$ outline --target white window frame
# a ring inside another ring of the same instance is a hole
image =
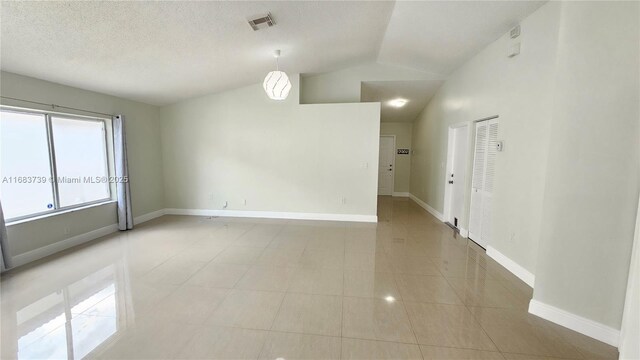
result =
[[[8,224],[16,222],[77,209],[109,202],[113,202],[113,194],[112,183],[108,187],[108,197],[96,200],[68,206],[60,206],[59,186],[57,174],[53,130],[52,117],[64,118],[70,120],[98,122],[103,123],[104,147],[106,173],[108,177],[113,177],[113,157],[109,133],[112,133],[111,128],[111,119],[98,117],[56,112],[45,111],[34,109],[23,108],[7,106],[0,106],[0,110],[4,112],[10,112],[22,114],[29,114],[44,115],[46,131],[48,152],[51,178],[55,181],[51,181],[53,200],[53,208],[49,210],[17,217],[4,219]]]

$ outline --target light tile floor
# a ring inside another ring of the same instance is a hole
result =
[[[133,231],[118,233],[2,275],[1,286],[1,355],[3,359],[81,358],[124,359],[177,358],[252,359],[617,359],[616,349],[526,313],[532,290],[487,256],[481,248],[458,235],[407,199],[384,197],[379,198],[379,224],[165,216],[141,225]]]

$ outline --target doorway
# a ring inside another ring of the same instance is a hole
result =
[[[392,195],[394,190],[395,159],[395,136],[391,135],[380,135],[378,178],[378,195]]]
[[[466,229],[462,228],[462,220],[464,212],[465,202],[465,188],[467,167],[468,149],[468,125],[465,123],[461,125],[450,127],[448,137],[447,170],[447,175],[445,186],[445,203],[444,214],[445,222],[451,226],[459,230],[460,234],[466,237],[467,233]]]
[[[475,125],[475,137],[474,156],[471,191],[471,199],[469,219],[469,238],[485,249],[490,242],[492,222],[492,197],[494,190],[494,179],[496,166],[498,125],[498,119],[494,119],[477,122]]]

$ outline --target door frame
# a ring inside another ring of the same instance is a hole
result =
[[[380,134],[380,138],[384,137],[388,137],[392,138],[393,142],[392,153],[392,173],[391,190],[391,194],[387,196],[392,196],[395,191],[395,174],[396,168],[395,159],[397,150],[396,147],[396,135],[386,135]],[[380,196],[386,196],[388,195],[383,195],[377,194]]]
[[[443,219],[448,223],[451,217],[452,199],[453,192],[450,186],[448,186],[449,176],[453,171],[454,161],[454,142],[453,142],[455,130],[460,128],[467,127],[467,136],[465,140],[467,143],[467,161],[465,165],[468,168],[469,145],[468,147],[470,135],[469,126],[470,122],[462,122],[453,124],[448,127],[447,157],[444,182],[445,186]],[[465,171],[465,176],[463,180],[465,185],[462,189],[465,189],[463,196],[464,201],[463,208],[466,209],[467,195],[466,187],[468,171]],[[461,236],[466,237],[468,236],[468,231],[460,224],[457,225]]]

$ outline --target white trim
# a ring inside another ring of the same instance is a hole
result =
[[[605,325],[555,307],[533,299],[530,302],[528,312],[551,322],[552,322],[603,342],[616,347],[619,345],[620,335],[620,331]]]
[[[361,222],[377,222],[377,215],[345,214],[310,213],[288,212],[256,211],[230,210],[204,209],[181,209],[169,208],[165,210],[165,214],[178,215],[212,216],[229,217],[254,218],[288,219],[297,220],[313,220],[336,221]]]
[[[47,245],[12,257],[13,268],[20,266],[56,253],[78,245],[82,244],[101,237],[112,233],[118,231],[117,224],[113,224],[92,231],[74,236],[70,238]]]
[[[533,288],[535,281],[535,276],[530,272],[520,265],[489,245],[486,250],[486,254],[508,270],[523,281],[528,285]]]
[[[469,237],[469,233],[467,229],[461,228],[459,228],[459,232],[460,236],[464,238],[468,238]]]
[[[439,220],[439,221],[444,222],[444,218],[442,214],[430,206],[420,199],[414,195],[410,193],[409,196],[411,199],[428,212]]]
[[[145,214],[139,216],[134,218],[134,225],[140,224],[151,220],[161,216],[165,215],[166,209],[161,209],[156,211]]]
[[[411,195],[407,192],[393,192],[392,195],[394,197],[408,197]]]
[[[45,257],[67,249],[96,239],[101,237],[118,231],[118,227],[117,224],[113,224],[98,229],[74,236],[18,255],[12,257],[13,268],[38,260]],[[164,215],[165,213],[165,209],[161,209],[156,211],[138,216],[139,217],[134,218],[134,223],[139,224]],[[81,209],[73,209],[72,211],[77,211]],[[97,204],[98,205],[102,205],[105,203]]]
[[[134,220],[134,224],[139,224],[167,214],[180,215],[212,216],[231,217],[258,218],[288,219],[303,220],[316,220],[337,221],[360,222],[377,222],[377,215],[343,214],[305,213],[278,212],[256,211],[220,210],[196,209],[161,209],[156,211],[138,216]],[[32,262],[67,249],[96,239],[118,231],[118,224],[112,224],[86,233],[80,234],[12,257],[13,268]]]

